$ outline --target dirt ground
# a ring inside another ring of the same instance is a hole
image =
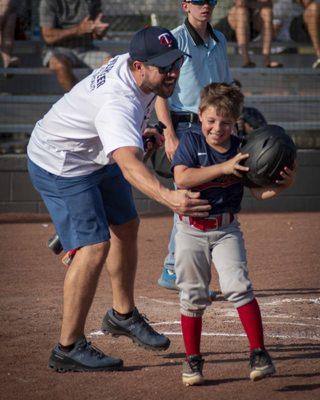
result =
[[[10,223],[9,219],[0,218],[0,297],[0,333],[1,337],[0,352],[0,399],[65,399],[160,400],[257,399],[261,400],[302,399],[320,399],[320,213],[291,213],[286,214],[242,214],[240,219],[245,236],[251,276],[262,312],[267,346],[275,362],[277,371],[276,376],[254,383],[248,380],[248,345],[235,311],[232,306],[221,298],[208,307],[204,319],[202,349],[205,359],[204,375],[207,380],[203,387],[183,387],[181,383],[181,365],[184,355],[179,323],[179,305],[177,293],[160,288],[157,283],[166,249],[171,223],[170,216],[142,218],[139,241],[139,264],[136,282],[136,303],[140,311],[146,314],[155,328],[169,336],[172,346],[164,353],[149,352],[137,347],[128,339],[103,336],[100,331],[102,317],[111,304],[111,294],[106,271],[101,277],[97,293],[86,325],[86,334],[95,344],[107,353],[124,359],[125,368],[120,372],[72,373],[60,374],[48,369],[47,362],[51,349],[58,338],[61,319],[62,291],[65,268],[56,256],[46,248],[47,240],[53,232],[53,226],[47,221],[26,222],[26,218],[16,217],[25,223]],[[214,273],[212,288],[219,290],[217,277]]]

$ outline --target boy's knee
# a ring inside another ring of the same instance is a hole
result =
[[[205,307],[200,309],[190,309],[186,308],[181,305],[180,311],[181,315],[183,315],[189,317],[202,317],[204,313],[205,309]]]
[[[223,293],[224,296],[226,300],[232,303],[235,308],[237,308],[246,304],[250,302],[254,299],[254,294],[252,289],[249,289],[249,290],[242,292]]]
[[[207,306],[211,304],[209,297],[208,290],[204,288],[200,291],[198,287],[197,290],[192,290],[188,292],[181,290],[180,295],[180,304],[181,314],[192,317],[202,316]]]
[[[272,8],[268,6],[263,6],[260,11],[260,13],[261,19],[265,22],[271,22],[272,20],[273,15]]]

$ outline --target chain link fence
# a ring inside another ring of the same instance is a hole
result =
[[[254,42],[250,49],[253,58],[257,63],[257,68],[245,69],[241,67],[241,56],[237,54],[235,42],[229,42],[228,49],[233,77],[241,82],[248,106],[257,107],[265,116],[268,122],[282,125],[294,139],[297,145],[302,148],[320,148],[320,70],[313,70],[311,66],[315,58],[311,43],[309,43],[309,54],[305,54],[305,46],[296,45],[295,54],[275,55],[278,61],[283,62],[284,68],[276,70],[262,67],[261,44]],[[24,152],[26,143],[36,121],[40,119],[61,96],[63,92],[54,74],[42,67],[41,54],[43,46],[40,35],[38,11],[40,0],[14,0],[17,5],[18,27],[21,35],[15,45],[14,50],[22,62],[11,77],[3,68],[0,77],[0,154]],[[115,0],[101,0],[103,13],[110,25],[107,36],[98,46],[114,55],[126,51],[131,34],[147,24],[155,23],[171,29],[182,23],[185,17],[179,0],[137,0],[133,1]],[[212,25],[226,17],[235,0],[219,0],[213,14]],[[83,68],[77,71],[76,78],[81,79],[91,71]],[[289,0],[274,0],[274,4],[281,2],[285,3]]]

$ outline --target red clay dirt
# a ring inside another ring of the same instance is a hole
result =
[[[253,383],[248,380],[248,344],[233,306],[220,298],[208,308],[204,318],[202,349],[206,361],[204,369],[206,384],[200,387],[183,387],[181,381],[181,364],[184,356],[179,324],[179,305],[177,293],[160,288],[157,284],[172,222],[169,216],[142,218],[139,240],[139,264],[136,282],[136,303],[140,311],[145,313],[158,331],[167,333],[171,341],[171,347],[164,353],[149,352],[137,347],[127,338],[115,338],[101,335],[100,328],[102,317],[111,304],[111,293],[106,271],[101,277],[97,293],[86,325],[86,334],[95,344],[107,353],[124,359],[125,369],[119,372],[73,373],[60,374],[48,369],[47,362],[51,349],[58,339],[61,320],[62,291],[65,268],[56,256],[46,248],[46,242],[54,230],[52,225],[38,218],[35,223],[17,223],[28,219],[17,216],[14,224],[7,218],[0,218],[0,266],[1,274],[0,289],[1,333],[0,398],[20,400],[52,399],[159,400],[257,399],[261,400],[304,399],[320,399],[320,213],[290,213],[286,214],[242,214],[240,218],[246,241],[251,276],[262,311],[267,346],[276,364],[277,372],[274,377]],[[217,275],[213,273],[212,289],[219,290]]]

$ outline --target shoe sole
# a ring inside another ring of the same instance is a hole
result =
[[[250,375],[250,379],[253,381],[258,381],[265,378],[270,376],[274,374],[275,373],[275,369],[274,366],[270,366],[265,369],[263,369],[259,370],[259,369],[251,371]]]
[[[131,339],[133,343],[145,349],[145,350],[156,351],[164,351],[168,349],[170,345],[170,340],[168,340],[168,343],[162,346],[157,347],[145,344],[135,337],[127,333],[116,331],[115,331],[111,328],[103,326],[101,329],[104,334],[110,335],[115,338],[117,338],[121,336],[125,336]]]
[[[196,375],[182,375],[182,381],[185,386],[191,386],[202,385],[204,382],[204,377],[198,374],[194,374]]]
[[[60,373],[71,372],[87,372],[108,371],[117,371],[122,369],[123,365],[123,363],[119,364],[115,366],[109,366],[97,368],[86,367],[79,363],[76,363],[68,364],[54,360],[50,359],[49,362],[48,367]]]

